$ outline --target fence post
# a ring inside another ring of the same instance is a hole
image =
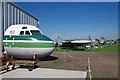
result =
[[[64,52],[64,63],[66,60],[66,52]]]

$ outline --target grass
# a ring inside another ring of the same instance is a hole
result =
[[[117,45],[119,44],[114,44],[112,45],[106,46],[102,46],[102,48],[100,47],[96,49],[97,48],[93,48],[82,50],[70,50],[59,48],[61,49],[56,49],[57,52],[118,52],[118,47],[120,51],[120,46]]]
[[[103,48],[98,48],[98,50],[96,51],[101,52],[118,52],[118,45],[116,44],[108,46],[103,46]]]

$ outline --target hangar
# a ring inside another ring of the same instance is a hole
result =
[[[2,2],[1,6],[2,4],[2,27],[4,32],[9,26],[16,24],[29,24],[35,26],[37,26],[38,28],[39,24],[38,19],[33,16],[19,7],[14,4],[15,3],[9,2]]]

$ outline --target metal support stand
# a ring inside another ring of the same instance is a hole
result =
[[[34,53],[33,58],[35,61],[36,57],[36,53]]]

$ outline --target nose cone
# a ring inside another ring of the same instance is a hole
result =
[[[54,42],[53,40],[48,37],[44,35],[43,35],[41,36],[40,36],[43,41],[47,44],[48,44],[50,49],[50,47],[54,48],[55,47]]]
[[[54,42],[53,40],[52,40],[48,37],[44,35],[39,35],[41,36],[35,36],[34,38],[38,40],[36,41],[40,42],[36,44],[39,46],[37,50],[35,50],[38,54],[37,53],[38,57],[43,57],[48,56],[53,52],[55,47]]]
[[[55,47],[54,42],[53,40],[52,40],[48,37],[44,35],[40,36],[43,42],[43,49],[42,47],[43,51],[40,49],[39,48],[40,52],[38,52],[43,54],[41,55],[39,55],[43,57],[48,56],[53,52]],[[41,40],[40,39],[40,41],[41,41]]]
[[[36,36],[32,36],[31,40],[32,39],[35,43],[36,41],[36,46],[38,46],[38,48],[54,48],[55,47],[54,42],[53,40],[52,40],[48,37],[44,35],[40,35],[38,36],[37,34]],[[34,44],[34,46],[35,46],[35,45]]]
[[[53,48],[55,47],[54,41],[48,37],[44,35],[43,34],[44,38],[44,41],[49,44],[50,47]]]

